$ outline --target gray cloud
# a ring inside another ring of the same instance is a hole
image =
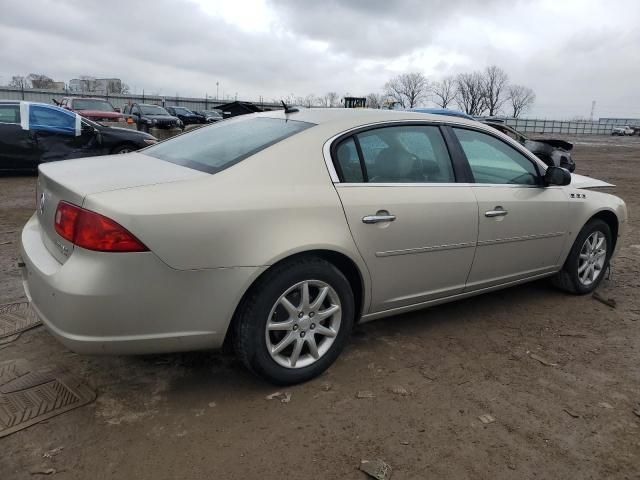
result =
[[[640,13],[640,2],[622,1],[613,12],[604,2],[531,2],[494,0],[473,2],[458,0],[382,0],[322,1],[266,0],[271,17],[266,28],[253,31],[202,11],[198,4],[187,0],[153,0],[96,2],[75,0],[4,0],[0,17],[0,81],[7,82],[11,75],[41,72],[63,81],[79,75],[118,76],[140,91],[188,95],[214,94],[217,80],[226,94],[252,98],[278,98],[287,95],[321,94],[330,90],[360,94],[379,90],[388,78],[403,71],[422,71],[435,80],[441,76],[497,64],[506,70],[514,82],[534,87],[539,97],[533,115],[562,117],[588,114],[592,99],[597,100],[596,114],[640,117],[640,108],[635,81],[640,73],[640,31],[636,26]]]

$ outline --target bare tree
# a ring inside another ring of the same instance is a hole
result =
[[[313,94],[308,94],[304,99],[302,105],[308,108],[309,108],[313,107],[316,103],[317,101],[317,97]]]
[[[379,109],[384,106],[385,96],[381,94],[375,93],[371,93],[366,96],[366,107],[374,109]]]
[[[433,84],[431,90],[434,96],[434,103],[442,108],[446,108],[455,100],[457,91],[456,90],[456,79],[450,75],[441,81]]]
[[[124,83],[122,83],[121,86],[120,94],[129,94],[130,92],[130,88],[128,84]]]
[[[335,107],[339,105],[340,101],[338,93],[331,91],[333,92],[328,92],[323,96],[319,98],[319,102],[321,106],[328,107]]]
[[[489,116],[494,116],[498,114],[502,106],[508,100],[508,75],[500,68],[494,65],[493,65],[486,68],[484,75],[484,89],[485,101]]]
[[[46,75],[42,74],[30,73],[26,79],[31,83],[32,88],[41,89],[51,88],[54,84],[54,80]]]
[[[30,86],[28,79],[23,76],[17,75],[19,76],[12,76],[11,81],[10,81],[8,86],[11,87],[20,88],[24,89],[25,88],[29,88]]]
[[[456,95],[455,100],[459,107],[466,113],[473,116],[480,116],[486,109],[485,87],[483,75],[479,72],[461,73],[456,78]]]
[[[429,84],[428,80],[422,73],[414,72],[399,75],[389,80],[384,86],[385,94],[397,102],[404,108],[413,108],[422,102],[425,98],[429,88]]]
[[[512,109],[512,115],[515,119],[518,117],[534,103],[536,96],[534,92],[531,88],[519,85],[511,85],[508,90],[509,99]]]

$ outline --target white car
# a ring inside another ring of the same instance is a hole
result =
[[[550,276],[567,291],[579,294],[591,292],[601,281],[627,222],[625,203],[615,196],[585,188],[612,185],[545,165],[517,142],[488,126],[462,118],[407,112],[358,109],[289,109],[239,117],[202,128],[135,153],[41,165],[37,186],[37,211],[23,229],[21,250],[25,292],[50,332],[71,349],[83,353],[139,354],[221,347],[227,339],[250,370],[273,382],[287,384],[307,380],[321,373],[337,358],[356,322],[365,322]]]
[[[625,136],[629,135],[630,136],[634,134],[635,130],[626,124],[625,126],[614,127],[612,130],[611,135]]]

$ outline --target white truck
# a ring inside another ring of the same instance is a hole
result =
[[[617,126],[612,129],[611,135],[615,135],[624,136],[630,135],[628,136],[634,135],[635,131],[633,127],[632,129],[629,125],[625,125],[623,126]]]

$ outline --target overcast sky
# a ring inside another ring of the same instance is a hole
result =
[[[640,117],[640,1],[550,0],[531,1],[503,0],[227,0],[0,0],[0,84],[7,84],[12,75],[39,72],[64,81],[82,75],[122,78],[134,91],[170,95],[197,96],[214,95],[219,81],[219,93],[247,99],[275,99],[290,95],[324,94],[328,91],[358,95],[381,91],[386,80],[400,72],[420,71],[433,81],[446,75],[498,65],[508,73],[512,82],[533,87],[538,99],[528,116],[555,118],[589,117],[592,100],[596,100],[595,116]]]

